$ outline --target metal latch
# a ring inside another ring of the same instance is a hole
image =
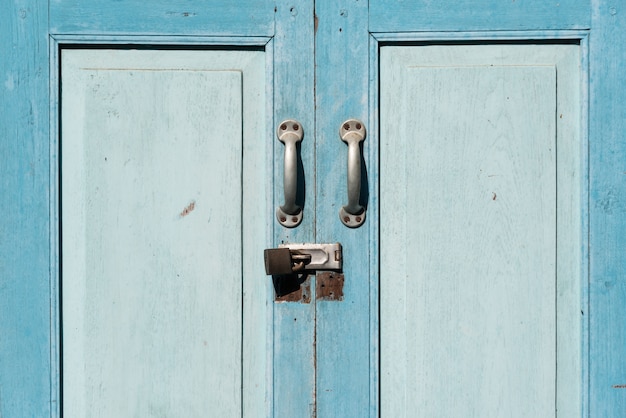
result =
[[[271,275],[282,275],[298,273],[303,271],[326,270],[341,270],[342,266],[342,247],[340,243],[326,244],[304,244],[281,244],[276,248],[264,250],[264,254],[266,274]]]

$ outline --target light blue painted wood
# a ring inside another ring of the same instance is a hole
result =
[[[251,257],[264,249],[264,218],[253,207],[265,194],[264,146],[253,140],[264,132],[264,54],[260,52],[65,50],[62,54],[62,143],[63,307],[63,407],[67,415],[201,415],[210,410],[222,416],[242,415],[244,403],[252,416],[265,408],[267,306],[260,257]]]
[[[319,417],[341,416],[348,417],[364,417],[370,415],[370,378],[371,344],[369,323],[370,307],[368,240],[370,229],[376,225],[376,218],[366,218],[365,224],[356,230],[344,227],[339,218],[339,209],[347,203],[347,146],[339,139],[339,130],[342,123],[349,118],[361,119],[365,124],[369,134],[364,143],[365,157],[373,139],[368,120],[368,69],[369,35],[367,31],[367,2],[340,1],[336,2],[316,2],[316,14],[318,21],[316,37],[316,124],[317,128],[316,173],[318,195],[316,207],[317,219],[316,229],[318,242],[342,242],[345,280],[343,301],[318,301],[317,306],[317,409]],[[361,167],[365,170],[374,162],[366,161]],[[370,179],[362,183],[367,191]]]
[[[274,2],[266,0],[261,2],[252,0],[235,2],[206,0],[193,2],[161,0],[146,2],[139,0],[126,1],[121,4],[104,0],[56,0],[51,2],[50,15],[51,34],[74,34],[97,35],[107,34],[170,35],[269,36],[273,34],[274,20]]]
[[[315,160],[316,146],[315,121],[315,74],[313,2],[306,0],[298,0],[293,2],[276,4],[276,30],[273,42],[274,76],[272,81],[274,121],[271,125],[271,133],[265,140],[273,144],[274,192],[271,206],[266,214],[266,222],[273,226],[273,246],[286,242],[315,242],[316,200]],[[314,280],[311,280],[311,303],[276,302],[274,306],[273,371],[273,417],[313,417],[316,412],[315,357],[316,353],[315,326]],[[304,135],[300,148],[301,168],[299,172],[298,203],[304,210],[302,223],[297,228],[289,229],[280,226],[274,214],[276,207],[284,203],[283,178],[284,145],[277,140],[275,132],[277,124],[286,119],[296,119],[302,124]]]
[[[544,41],[557,40],[579,40],[581,44],[580,72],[581,76],[581,115],[586,115],[587,96],[586,91],[587,70],[586,63],[588,31],[499,31],[497,32],[434,32],[412,33],[379,33],[372,37],[370,51],[370,80],[379,80],[378,72],[379,68],[378,52],[381,43],[395,43],[404,41],[413,43],[422,42],[433,44],[440,42],[472,41],[476,43],[483,43],[487,40],[515,42],[521,40],[534,39]],[[581,205],[581,231],[587,231],[587,180],[586,158],[580,160],[581,182],[580,199]],[[377,257],[370,257],[372,275],[371,284],[371,302],[374,307],[378,304],[379,266]],[[582,256],[579,268],[582,283],[587,283],[587,235],[582,233],[581,242],[581,250]],[[379,98],[378,88],[370,88],[371,118],[374,123],[377,119]],[[581,155],[586,155],[587,141],[586,117],[580,117],[580,143]],[[374,184],[371,191],[372,204],[368,213],[370,217],[378,218],[378,186]],[[581,325],[581,355],[586,359],[588,342],[587,321],[583,319]],[[371,253],[378,254],[377,250],[380,246],[378,231],[373,229],[370,240]],[[377,335],[379,327],[377,314],[378,308],[373,308],[371,316],[372,335]],[[376,354],[372,360],[372,387],[378,388],[376,372],[378,356]],[[581,361],[582,384],[587,388],[588,377],[586,361]],[[586,296],[587,288],[583,285],[581,291],[581,307],[585,312],[588,307]],[[379,151],[376,145],[370,148],[370,161],[379,161]],[[378,178],[378,165],[369,166],[370,178]],[[587,393],[584,388],[581,398],[582,409],[586,411]],[[374,354],[378,345],[377,340],[372,342]],[[568,199],[564,192],[565,203],[577,205]],[[378,132],[378,126],[372,125],[369,130]],[[372,394],[372,400],[379,394]],[[572,109],[573,113],[579,109]]]
[[[412,416],[416,410],[427,416],[556,416],[575,416],[580,411],[581,375],[580,303],[581,299],[581,208],[579,66],[578,46],[477,46],[383,47],[381,61],[381,411],[384,416]]]
[[[626,144],[624,137],[626,130],[626,108],[624,101],[626,78],[624,71],[624,46],[626,42],[626,10],[623,3],[597,0],[593,4],[589,62],[590,68],[589,93],[590,109],[589,124],[590,212],[590,271],[589,316],[590,320],[589,365],[589,415],[595,417],[613,417],[624,416],[626,409],[626,285],[623,278],[626,267],[624,253],[626,246],[626,184],[625,180]]]
[[[567,41],[584,44],[589,34],[588,30],[580,29],[582,30],[540,30],[518,31],[513,30],[491,31],[473,31],[469,32],[453,31],[443,32],[439,31],[417,32],[392,32],[376,33],[372,34],[372,38],[379,43],[408,43],[425,42],[436,43],[453,42],[474,43],[499,41],[518,42],[565,42]],[[581,68],[581,71],[586,69]]]
[[[49,280],[50,268],[49,234],[50,230],[48,176],[49,153],[47,140],[49,132],[47,38],[47,2],[30,3],[18,1],[5,1],[0,3],[0,117],[0,417],[48,416],[55,407],[56,394],[51,391],[55,376],[50,364],[50,324],[51,320]]]
[[[107,34],[89,35],[81,34],[77,35],[71,34],[52,34],[51,37],[51,46],[65,44],[73,44],[101,46],[102,45],[136,45],[145,47],[146,45],[155,46],[164,46],[170,48],[177,46],[181,49],[215,49],[227,47],[236,48],[246,47],[259,50],[263,49],[272,38],[268,36],[248,36],[244,37],[222,36],[173,35],[164,35],[160,36],[152,35],[113,35]]]
[[[370,341],[370,417],[380,417],[380,302],[380,282],[379,278],[380,266],[380,232],[378,227],[371,227],[369,234],[370,253],[377,256],[369,256],[369,262],[370,274],[369,278],[370,298],[370,313],[369,317]],[[368,155],[370,163],[368,170],[368,176],[375,180],[369,189],[369,196],[370,204],[368,208],[368,216],[373,219],[380,219],[380,191],[379,172],[380,168],[379,159],[379,135],[380,129],[379,106],[380,85],[378,81],[380,77],[379,42],[371,35],[369,45],[369,78],[370,82],[369,95],[369,132],[371,144],[368,148]],[[371,85],[375,79],[377,86]]]
[[[550,1],[536,0],[514,1],[484,0],[479,1],[467,0],[460,1],[372,0],[370,6],[369,31],[374,32],[457,31],[504,30],[537,30],[566,29],[587,29],[590,24],[590,2],[574,0]]]
[[[282,111],[277,111],[261,139],[277,145],[273,133],[277,119],[304,112],[307,130],[314,119],[311,46],[314,40],[312,4],[303,1],[292,5],[243,4],[220,6],[219,1],[192,7],[184,2],[158,2],[147,8],[135,1],[114,3],[57,0],[33,5],[18,1],[0,3],[0,33],[5,41],[0,48],[0,184],[0,416],[57,416],[59,380],[57,373],[54,319],[56,286],[55,163],[49,168],[50,125],[55,133],[55,121],[49,122],[49,108],[55,109],[56,99],[49,97],[48,62],[54,62],[55,43],[45,38],[49,32],[62,42],[216,45],[264,45],[276,30],[277,35],[268,45],[267,68],[277,67],[275,86],[287,86],[287,95],[272,92],[272,74],[268,73],[268,95]],[[590,29],[591,88],[589,92],[590,116],[591,224],[590,309],[583,312],[590,321],[590,356],[584,358],[591,384],[583,390],[589,398],[589,416],[622,416],[626,403],[620,381],[624,354],[624,293],[620,281],[624,229],[621,211],[623,145],[621,139],[624,109],[621,99],[624,21],[621,5],[603,0],[552,3],[534,1],[500,2],[473,2],[468,6],[447,2],[401,2],[382,0],[372,2],[367,24],[359,11],[353,25],[366,26],[382,41],[526,39],[586,38],[563,29]],[[276,306],[277,323],[286,324],[276,341],[282,347],[276,357],[284,362],[274,369],[271,365],[273,340],[268,342],[267,373],[287,373],[285,379],[277,377],[282,394],[268,394],[278,405],[285,395],[295,403],[285,402],[276,414],[314,410],[312,392],[313,308],[289,303]],[[324,68],[322,53],[345,57],[343,63],[334,67],[349,74],[338,79],[359,80],[366,67],[352,64],[360,61],[361,43],[353,50],[347,41],[326,41],[337,20],[319,18],[320,29],[326,24],[329,32],[318,40],[318,65]],[[377,218],[376,164],[378,153],[376,143],[376,56],[379,43],[371,41],[370,97],[372,105],[365,148],[369,150],[370,204],[367,223]],[[313,209],[313,156],[316,151],[313,145],[302,154],[309,181],[305,219],[319,224],[327,215],[315,217]],[[368,225],[372,248],[369,302],[377,304],[377,228]],[[312,241],[312,231],[304,224],[298,231],[275,230],[274,245],[282,240]],[[342,174],[343,155],[328,133],[328,142],[336,152],[320,151],[320,158],[337,158],[336,163],[319,163],[326,170]],[[370,352],[370,364],[376,366],[376,308],[370,308],[370,342],[374,347],[356,347]],[[328,9],[329,16],[351,10],[352,4],[317,4],[319,14]],[[376,370],[370,370],[370,408],[376,416]],[[289,315],[295,312],[307,325],[300,328],[287,326]],[[265,162],[277,161],[275,171],[282,174],[280,147]],[[267,206],[269,222],[274,222],[273,210],[280,199],[277,193]],[[341,192],[332,191],[331,204],[344,204]],[[348,98],[333,110],[359,106]],[[318,188],[318,199],[323,199],[330,181]],[[321,372],[319,382],[331,380],[331,373]],[[339,50],[323,52],[332,42]],[[582,156],[587,152],[585,140],[581,138]],[[327,77],[330,70],[321,69],[318,74]],[[337,364],[331,354],[325,364]],[[48,26],[48,8],[54,23]],[[362,365],[360,351],[353,356]],[[582,92],[586,90],[586,79],[581,80]],[[233,41],[232,34],[247,36]],[[342,321],[335,316],[328,324]],[[337,348],[331,336],[331,349]],[[588,251],[583,239],[582,252]],[[352,365],[342,370],[349,374]],[[52,69],[52,87],[56,72]],[[332,213],[329,222],[337,222]],[[317,207],[327,207],[321,200]]]

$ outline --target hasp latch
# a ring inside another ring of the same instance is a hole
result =
[[[305,271],[326,270],[340,271],[342,268],[342,247],[340,243],[324,244],[316,244],[304,243],[302,244],[282,244],[275,248],[264,250],[264,254],[266,274],[271,275],[285,275],[297,273]]]

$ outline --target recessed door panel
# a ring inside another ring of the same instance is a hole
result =
[[[61,87],[62,297],[63,405],[66,416],[201,416],[210,411],[217,416],[241,416],[244,406],[261,411],[265,406],[266,295],[261,254],[265,241],[265,219],[251,210],[245,217],[243,211],[265,198],[265,151],[259,139],[264,133],[264,53],[252,51],[140,51],[63,49]]]
[[[577,45],[464,45],[382,48],[381,59],[381,397],[383,416],[463,416],[557,416],[576,416],[580,408],[580,196],[578,82]]]

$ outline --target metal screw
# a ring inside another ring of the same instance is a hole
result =
[[[287,126],[286,128],[286,124],[282,124],[280,127],[281,130],[286,130]]]
[[[292,217],[292,222],[297,222],[298,220],[298,218],[296,217]]]
[[[343,218],[344,222],[348,223],[350,222],[350,218],[347,216],[346,216]]]
[[[358,123],[356,125],[356,129],[359,130],[360,130],[362,126],[360,125],[362,124]]]
[[[347,123],[343,125],[343,126],[345,130],[349,130],[350,129],[350,125]]]
[[[356,217],[356,222],[361,222],[362,218],[360,217]]]
[[[296,131],[300,130],[299,129],[299,125],[298,124],[294,124],[293,126],[293,130]]]
[[[286,217],[282,216],[280,218],[281,223],[282,222],[286,222]]]

